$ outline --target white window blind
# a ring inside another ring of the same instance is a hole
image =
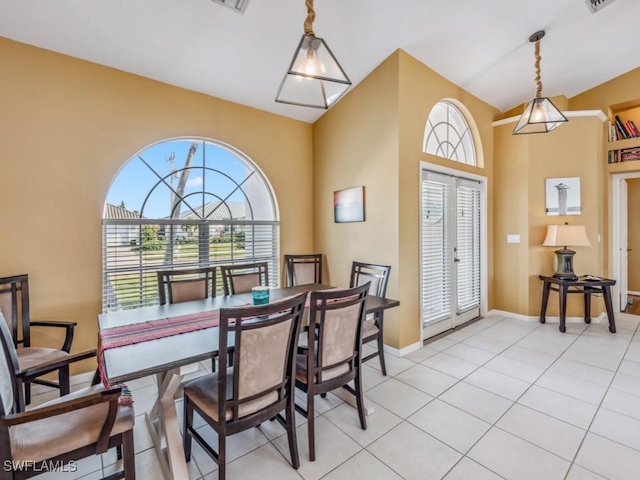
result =
[[[457,285],[457,313],[460,314],[480,306],[480,278],[481,273],[480,266],[480,192],[477,188],[460,186],[457,189],[456,210],[456,217],[457,243],[456,247]]]
[[[437,180],[438,175],[428,172],[424,172],[422,184],[422,257],[422,323],[433,322],[446,318],[450,315],[452,302],[450,285],[451,281],[451,251],[446,247],[449,243],[449,230],[446,220],[448,216],[444,214],[450,208],[449,195],[450,185]]]
[[[108,193],[103,216],[103,312],[154,305],[158,304],[157,270],[194,268],[244,263],[267,262],[269,266],[269,284],[277,287],[279,227],[274,197],[266,180],[250,160],[230,146],[209,140],[182,138],[156,143],[138,153],[126,163],[114,180]],[[217,274],[217,292],[222,293],[222,278]]]

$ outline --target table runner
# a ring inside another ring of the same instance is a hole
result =
[[[98,368],[102,383],[108,389],[112,387],[109,383],[105,373],[104,358],[104,351],[110,349],[194,331],[219,326],[219,310],[209,311],[144,322],[105,329],[99,332],[98,345]],[[120,399],[120,404],[131,404],[133,401],[130,390],[122,383],[122,393]]]

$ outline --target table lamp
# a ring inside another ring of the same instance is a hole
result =
[[[542,246],[560,246],[564,248],[555,251],[557,258],[557,269],[553,277],[569,280],[575,280],[578,278],[573,271],[573,257],[576,252],[567,248],[570,246],[591,246],[587,236],[585,226],[563,224],[565,225],[549,225],[547,228],[547,234]]]

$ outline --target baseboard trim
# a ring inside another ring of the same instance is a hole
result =
[[[384,352],[400,358],[410,353],[420,349],[422,346],[422,342],[417,342],[408,346],[398,349],[385,344],[384,347]]]
[[[632,291],[627,291],[628,295],[631,295],[640,296],[640,292]]]
[[[527,322],[539,322],[539,316],[528,316],[501,310],[491,309],[486,315],[487,317],[493,315],[507,316],[508,317]],[[566,317],[566,323],[584,323],[584,317]],[[592,323],[600,323],[604,320],[608,320],[605,311],[598,316],[591,319]],[[559,316],[546,316],[546,323],[550,323],[559,324]]]

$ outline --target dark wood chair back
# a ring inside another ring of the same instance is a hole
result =
[[[163,270],[157,272],[157,278],[159,298],[160,305],[179,303],[189,301],[205,299],[216,295],[216,266],[212,267],[187,269]]]
[[[387,285],[390,272],[391,266],[371,264],[353,261],[350,279],[350,287],[358,286],[370,282],[370,287],[369,294],[375,296],[383,298],[386,296]]]
[[[220,309],[219,346],[219,368],[217,372],[197,378],[184,386],[184,413],[183,442],[186,460],[190,462],[192,439],[196,440],[218,465],[218,479],[225,480],[227,455],[226,440],[227,436],[255,427],[268,420],[276,419],[286,428],[292,466],[297,469],[299,465],[295,425],[294,384],[296,368],[295,355],[301,320],[307,294],[303,293],[295,297],[261,306]],[[217,452],[194,425],[194,415],[195,411],[218,433]]]
[[[284,255],[287,286],[292,286],[315,283],[322,284],[322,254],[304,254],[302,255]]]
[[[25,347],[31,347],[29,294],[28,275],[18,275],[13,277],[0,278],[0,309],[9,328],[15,346],[21,345]]]
[[[268,263],[264,262],[254,263],[233,265],[221,266],[220,269],[222,275],[224,292],[225,295],[237,294],[251,292],[251,289],[256,286],[269,286],[269,278]]]
[[[306,416],[308,421],[307,427],[309,456],[310,461],[315,461],[315,412],[314,399],[317,394],[324,394],[340,387],[344,388],[355,396],[360,421],[362,429],[366,429],[363,388],[361,378],[362,327],[364,322],[365,305],[370,285],[368,283],[351,289],[310,292],[309,310],[308,347],[304,353],[297,355],[296,386],[306,393],[307,401],[307,410],[296,404],[296,410]],[[353,381],[353,387],[349,384]]]
[[[387,285],[390,273],[391,266],[362,263],[353,261],[350,280],[350,286],[361,285],[370,281],[370,287],[369,294],[383,298],[386,296]],[[375,313],[367,315],[367,320],[363,326],[363,343],[377,341],[377,350],[364,357],[361,361],[365,362],[377,356],[379,357],[382,374],[387,376],[384,352],[384,311],[379,311]]]

